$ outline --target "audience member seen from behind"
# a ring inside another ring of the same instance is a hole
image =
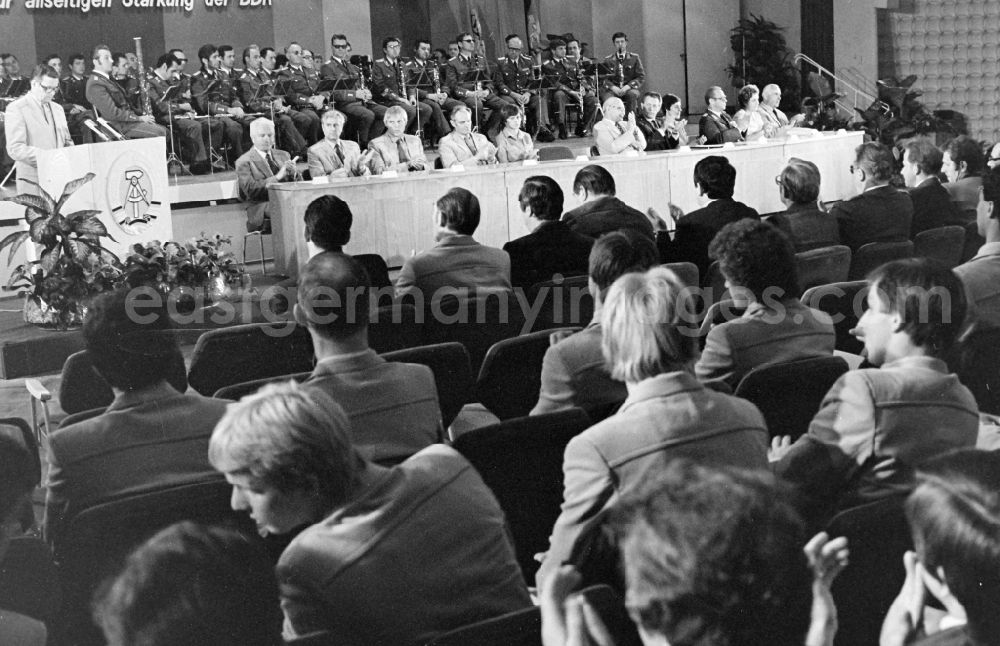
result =
[[[917,486],[906,501],[905,510],[916,549],[903,555],[906,579],[900,593],[885,618],[880,646],[930,645],[996,646],[1000,632],[1000,570],[996,567],[1000,559],[1000,453],[970,450],[953,452],[922,464],[917,472]],[[938,624],[938,632],[921,637],[924,613],[940,615],[940,607],[947,613]]]
[[[535,580],[541,585],[568,558],[577,539],[602,510],[609,507],[678,457],[697,457],[701,462],[759,469],[767,468],[767,429],[762,415],[751,402],[707,389],[693,377],[692,366],[697,354],[697,338],[686,325],[688,317],[695,312],[694,298],[673,272],[659,266],[642,273],[623,274],[611,287],[601,310],[602,351],[613,378],[625,383],[629,395],[617,413],[574,437],[566,448],[564,462],[564,500],[551,537],[550,546]]]
[[[538,159],[538,153],[534,148],[534,144],[531,135],[521,129],[524,114],[519,106],[512,103],[505,102],[500,109],[501,113],[503,126],[498,135],[496,141],[497,152],[496,156],[498,162],[503,163],[517,162],[527,159]]]
[[[345,245],[350,241],[351,229],[353,222],[353,215],[347,203],[333,195],[324,195],[315,199],[307,206],[304,218],[305,237],[310,258],[325,251],[342,252]]]
[[[653,226],[645,215],[616,197],[616,185],[613,176],[603,167],[596,165],[589,165],[580,169],[575,176],[573,184],[573,192],[582,205],[568,211],[563,215],[562,220],[573,230],[584,235],[597,238],[606,233],[623,229],[632,229],[652,239],[654,238]]]
[[[331,643],[418,646],[451,629],[531,606],[528,593],[507,534],[504,513],[473,467],[454,450],[441,444],[428,447],[396,467],[383,468],[365,460],[352,445],[350,423],[341,407],[326,393],[291,383],[270,385],[232,406],[214,431],[208,457],[233,486],[232,508],[247,511],[264,532],[283,535],[305,526],[284,551],[277,564],[287,639],[326,629]]]
[[[874,367],[849,371],[840,377],[827,394],[807,433],[790,446],[788,437],[774,438],[770,457],[776,473],[796,485],[812,502],[817,514],[830,513],[909,491],[913,485],[913,470],[921,463],[948,450],[974,447],[978,436],[978,411],[975,399],[941,358],[953,345],[964,324],[966,303],[962,285],[954,273],[933,259],[908,259],[886,263],[868,277],[867,308],[852,333],[864,343],[867,359]]]
[[[842,243],[855,252],[864,244],[874,242],[892,242],[909,240],[913,213],[913,206],[910,195],[888,184],[895,173],[895,159],[890,148],[881,143],[869,142],[857,147],[854,161],[850,168],[859,194],[832,207],[831,214],[837,219]]]
[[[480,222],[480,205],[477,197],[465,188],[452,188],[436,202],[434,216],[436,246],[409,258],[404,262],[396,281],[396,294],[401,297],[407,295],[419,296],[418,303],[430,303],[439,299],[446,293],[454,293],[458,290],[485,292],[507,292],[511,291],[510,274],[510,257],[502,250],[480,244],[472,237]]]
[[[554,275],[573,276],[586,274],[590,251],[594,243],[592,238],[573,231],[561,220],[563,201],[562,190],[554,180],[546,176],[533,176],[526,179],[518,196],[519,204],[531,233],[506,243],[502,249],[510,256],[512,286],[526,289],[539,282],[552,280]]]
[[[710,644],[796,646],[829,646],[838,625],[830,588],[832,582],[848,561],[847,539],[818,534],[806,543],[805,526],[784,491],[765,470],[717,469],[679,458],[639,487],[612,510],[612,523],[620,550],[627,583],[626,605],[645,645]],[[542,633],[544,646],[573,646],[590,643],[612,646],[616,640],[584,596],[571,593],[581,579],[571,566],[562,566],[541,588]]]
[[[0,434],[0,563],[4,562],[11,540],[22,535],[24,531],[21,520],[31,509],[31,494],[35,487],[36,467],[33,457],[19,441],[8,435]],[[27,616],[0,607],[0,643],[22,646],[45,646],[47,638],[47,630],[45,624]]]
[[[909,142],[904,146],[901,172],[913,205],[913,218],[911,228],[911,238],[923,231],[955,224],[962,224],[948,192],[938,177],[942,167],[942,153],[931,140],[925,137],[920,137]]]
[[[58,429],[49,436],[49,462],[45,522],[46,537],[50,542],[59,540],[63,521],[87,507],[106,500],[142,491],[214,478],[214,473],[206,458],[209,435],[225,411],[227,401],[178,392],[167,379],[184,360],[172,334],[165,304],[123,290],[98,296],[90,305],[83,326],[84,343],[96,372],[113,388],[115,400],[101,415]]]
[[[959,135],[942,148],[943,155],[942,170],[948,180],[945,186],[955,206],[966,221],[971,221],[978,202],[978,192],[981,185],[981,175],[985,168],[985,157],[977,141],[965,135]]]
[[[229,529],[206,527],[187,521],[163,529],[135,550],[127,559],[121,572],[108,583],[95,601],[94,620],[101,628],[108,646],[177,646],[276,646],[281,643],[281,618],[278,589],[272,564],[260,543]]]
[[[307,329],[312,340],[317,365],[303,386],[324,391],[338,402],[350,419],[352,445],[367,458],[379,464],[395,464],[443,438],[442,422],[434,376],[426,365],[387,362],[368,346],[369,307],[371,286],[366,272],[358,262],[348,255],[326,252],[313,257],[300,272],[297,303],[293,309],[296,322]]]
[[[760,96],[759,89],[756,85],[750,84],[742,87],[737,96],[738,105],[740,109],[734,114],[734,119],[745,140],[750,141],[758,140],[773,136],[778,131],[770,123],[765,121],[759,110],[760,104]]]
[[[822,209],[818,201],[820,192],[821,178],[818,167],[812,162],[792,157],[780,174],[774,179],[778,186],[781,200],[786,207],[785,211],[770,216],[766,222],[780,228],[790,239],[796,252],[801,252],[840,244],[839,226],[835,217]]]
[[[588,290],[594,300],[594,311],[592,319],[584,329],[572,335],[552,335],[552,345],[547,349],[543,359],[539,400],[531,412],[534,416],[578,407],[586,410],[593,420],[598,421],[608,416],[627,396],[626,384],[611,377],[601,350],[602,329],[601,324],[603,302],[612,284],[622,275],[632,272],[644,272],[659,263],[656,247],[651,240],[633,231],[624,230],[605,234],[595,242],[589,257]],[[569,325],[577,323],[570,319],[560,322]]]
[[[965,287],[971,319],[990,326],[1000,327],[1000,218],[1000,168],[991,168],[982,178],[982,186],[977,209],[977,231],[986,240],[972,259],[955,268],[955,272]]]
[[[719,261],[722,273],[737,305],[747,304],[741,317],[714,326],[708,333],[703,351],[695,367],[695,374],[702,383],[724,390],[736,388],[747,373],[758,367],[809,358],[833,355],[835,336],[832,321],[828,315],[801,303],[794,252],[786,236],[768,223],[745,219],[725,226],[710,245],[710,256]]]

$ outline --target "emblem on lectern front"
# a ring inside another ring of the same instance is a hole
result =
[[[107,196],[112,218],[123,232],[129,235],[139,235],[147,229],[151,221],[157,219],[162,201],[155,195],[152,178],[148,170],[151,166],[143,155],[132,152],[127,152],[118,157],[112,165],[107,177]]]

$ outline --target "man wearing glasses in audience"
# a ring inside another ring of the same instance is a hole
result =
[[[39,151],[73,145],[64,112],[60,106],[53,104],[52,99],[59,88],[59,78],[55,69],[47,65],[39,65],[34,68],[29,92],[8,105],[5,115],[4,126],[7,153],[15,161],[18,193],[36,193],[31,184],[27,184],[24,179],[38,183],[37,156]]]

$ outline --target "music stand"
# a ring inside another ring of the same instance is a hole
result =
[[[462,83],[474,83],[477,91],[481,88],[484,90],[487,83],[492,84],[493,82],[488,72],[488,69],[481,69],[478,68],[465,72],[462,78]],[[478,132],[479,128],[478,118],[480,110],[474,110],[474,117],[475,121],[474,126],[475,131]],[[480,102],[480,106],[484,105],[481,99],[476,99]]]
[[[162,96],[160,100],[166,104],[168,112],[168,125],[170,136],[171,149],[166,160],[168,174],[172,164],[179,166],[181,170],[180,174],[190,175],[191,173],[184,165],[180,158],[176,153],[176,144],[174,132],[174,121],[172,115],[172,101],[178,97],[181,93],[179,84],[168,87]],[[175,180],[178,174],[174,172]],[[201,136],[199,131],[199,137]]]

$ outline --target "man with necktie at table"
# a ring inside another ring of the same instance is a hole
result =
[[[628,151],[642,152],[646,147],[646,139],[636,124],[635,113],[628,114],[628,120],[624,119],[627,110],[622,100],[612,96],[606,100],[602,108],[604,115],[604,119],[593,126],[593,131],[595,139],[595,144],[600,155],[612,155],[624,153]]]
[[[743,136],[732,117],[726,112],[727,98],[721,87],[713,86],[708,89],[705,96],[707,111],[701,118],[699,124],[699,134],[705,144],[720,144],[731,142],[741,141]]]
[[[23,180],[38,182],[37,157],[39,151],[73,145],[64,112],[60,106],[53,107],[52,99],[59,87],[58,73],[49,65],[37,65],[33,71],[30,91],[7,106],[4,121],[7,152],[15,162],[18,193],[36,193],[35,189]]]
[[[301,176],[296,167],[295,162],[287,152],[274,148],[275,131],[273,122],[265,118],[259,118],[250,123],[250,134],[253,146],[235,162],[240,200],[248,203],[247,212],[247,230],[268,233],[269,201],[268,187],[275,183],[301,180]]]
[[[385,134],[370,141],[369,148],[371,155],[371,166],[373,174],[381,174],[387,171],[405,172],[423,170],[428,167],[420,138],[415,135],[407,135],[403,133],[407,125],[407,115],[404,109],[399,105],[388,108],[383,119],[386,129]]]
[[[455,108],[452,113],[451,120],[453,131],[440,139],[438,145],[442,168],[449,168],[457,164],[483,165],[496,163],[496,148],[484,135],[472,132],[472,110],[463,105]]]
[[[333,178],[341,178],[371,174],[367,163],[373,153],[362,154],[357,143],[349,140],[340,139],[346,120],[346,115],[333,108],[325,110],[321,118],[324,139],[309,147],[307,157],[311,179],[324,177]]]

